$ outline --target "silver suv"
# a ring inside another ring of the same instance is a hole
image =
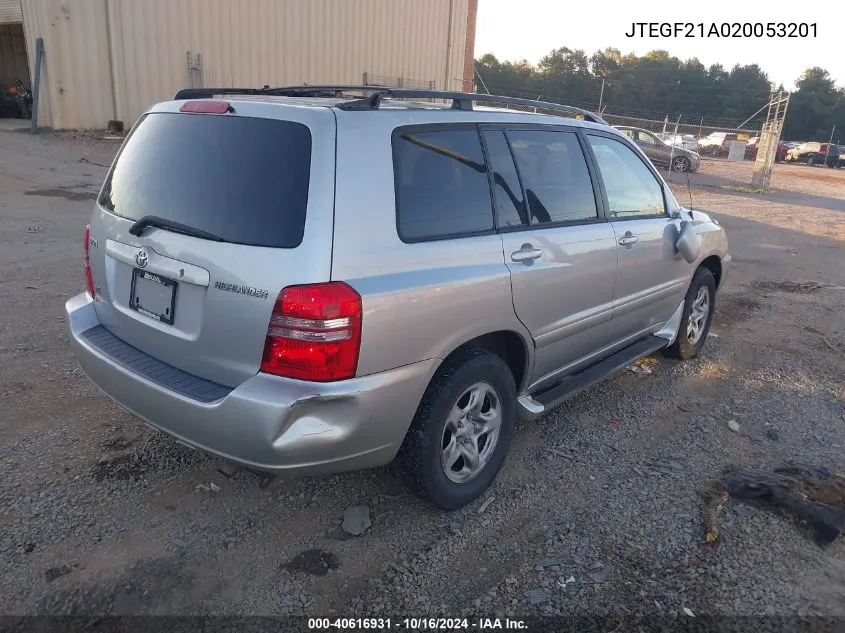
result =
[[[83,238],[87,290],[66,302],[72,346],[84,373],[126,411],[186,444],[254,470],[275,473],[327,473],[392,464],[408,487],[445,510],[460,507],[481,495],[502,465],[518,419],[534,419],[580,390],[639,357],[662,349],[673,358],[690,359],[702,349],[730,259],[724,230],[708,215],[683,209],[640,149],[594,114],[566,106],[484,95],[376,88],[302,88],[181,91],[174,100],[153,106],[135,125],[111,167]],[[482,101],[531,106],[547,114],[473,105]]]

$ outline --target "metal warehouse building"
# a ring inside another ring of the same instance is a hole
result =
[[[178,89],[186,87],[253,87],[299,84],[384,84],[454,90],[472,90],[472,66],[477,0],[0,0],[0,80],[8,84],[24,71],[26,85],[35,75],[36,41],[43,39],[38,125],[62,129],[103,129],[112,120],[122,121],[128,128],[151,103],[172,97]]]

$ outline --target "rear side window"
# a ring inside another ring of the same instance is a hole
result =
[[[605,137],[588,135],[588,140],[596,158],[605,188],[611,217],[618,218],[659,215],[665,213],[665,206],[662,187],[654,175],[634,152],[622,142]]]
[[[407,242],[473,234],[493,230],[493,212],[486,165],[477,130],[473,127],[435,130],[400,130],[393,139],[397,226],[400,238]]]
[[[303,239],[310,176],[311,134],[305,125],[296,122],[229,116],[151,113],[139,122],[119,156],[112,173],[108,176],[100,203],[114,214],[132,220],[153,215],[213,234],[228,242],[270,247],[295,248]]]
[[[499,226],[503,227],[528,225],[527,207],[523,198],[523,193],[508,143],[503,132],[499,130],[486,131],[484,135],[490,166],[493,173],[494,194]]]
[[[593,188],[585,158],[576,134],[572,132],[527,130],[523,131],[511,131],[507,133],[525,191],[530,213],[530,224],[582,221],[597,219],[598,212]]]

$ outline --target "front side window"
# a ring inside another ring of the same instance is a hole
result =
[[[565,131],[513,130],[507,132],[528,202],[531,225],[549,223],[597,220],[598,213],[592,184],[584,155],[575,133]]]
[[[665,212],[665,206],[662,187],[657,179],[633,150],[620,141],[601,136],[588,135],[589,142],[597,161],[607,195],[610,215],[614,219],[630,217],[661,215]]]
[[[436,130],[401,131],[394,136],[393,144],[397,223],[400,238],[407,242],[475,234],[493,229],[493,211],[486,165],[477,130],[472,127]]]

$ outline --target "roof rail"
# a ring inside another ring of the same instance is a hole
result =
[[[437,99],[452,100],[452,108],[464,111],[473,111],[473,102],[527,106],[561,113],[579,115],[588,121],[605,125],[610,125],[598,115],[587,110],[562,104],[507,96],[473,93],[419,89],[412,89],[367,85],[301,85],[273,88],[266,86],[260,89],[244,88],[197,88],[180,90],[173,99],[209,98],[222,94],[235,94],[316,97],[340,97],[351,92],[372,93],[340,104],[338,108],[348,110],[374,110],[379,108],[382,98],[398,98]]]
[[[388,88],[383,91],[378,91],[363,100],[346,102],[337,106],[342,109],[359,109],[368,105],[374,109],[378,108],[381,97],[424,99],[428,98],[452,100],[452,108],[465,111],[473,111],[473,102],[527,106],[562,113],[580,115],[586,120],[603,125],[610,125],[598,115],[587,110],[562,104],[514,97],[486,94],[418,89]]]
[[[384,86],[333,85],[317,85],[317,86],[304,85],[281,87],[272,87],[266,85],[262,88],[188,88],[179,90],[173,99],[177,100],[211,98],[217,95],[230,94],[288,96],[315,97],[340,97],[351,91],[376,92],[392,90]]]

